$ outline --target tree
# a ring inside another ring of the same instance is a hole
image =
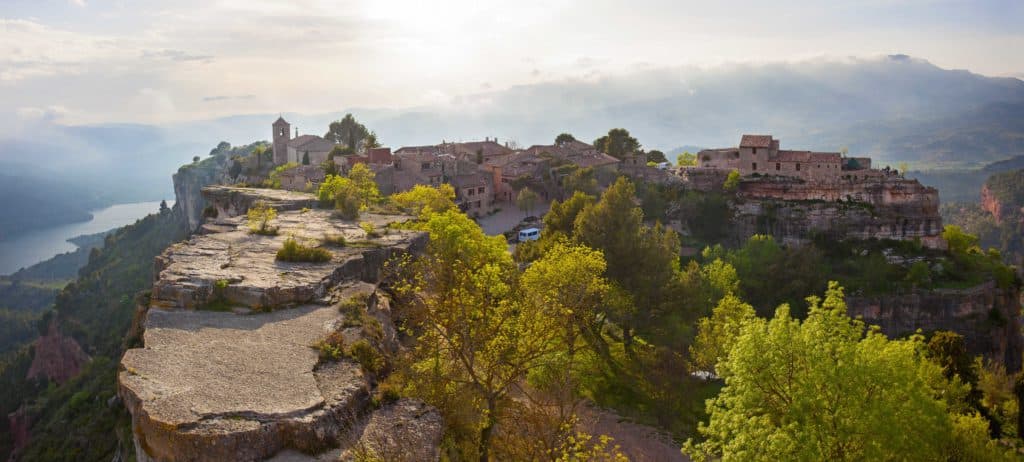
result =
[[[981,251],[978,245],[978,239],[976,236],[963,232],[959,226],[953,225],[946,225],[943,230],[942,237],[948,244],[949,251],[955,255],[965,255],[969,253],[980,253]]]
[[[415,214],[421,219],[427,219],[432,213],[442,213],[455,208],[455,190],[450,184],[444,183],[436,187],[425,185],[416,185],[411,190],[391,195],[390,200],[399,208],[407,212]]]
[[[325,172],[325,177],[328,175],[339,175],[340,173],[337,163],[335,163],[333,159],[327,159],[321,163],[321,169]]]
[[[596,173],[592,167],[585,167],[583,168],[577,168],[570,172],[563,180],[563,189],[568,193],[582,192],[591,195],[596,195],[599,191],[596,177]]]
[[[637,139],[631,136],[628,130],[621,128],[610,129],[608,134],[596,139],[593,144],[600,151],[617,158],[621,159],[627,154],[639,151],[641,146]]]
[[[679,154],[677,158],[677,165],[682,167],[697,166],[697,156],[688,152],[684,152]]]
[[[728,175],[722,187],[727,191],[734,191],[738,188],[740,181],[741,176],[738,170],[732,170]]]
[[[665,155],[662,151],[658,150],[652,150],[647,152],[647,158],[649,162],[653,162],[656,164],[665,162],[669,162],[668,161]]]
[[[334,143],[344,145],[354,152],[361,147],[363,142],[370,134],[366,127],[355,119],[351,113],[348,113],[340,120],[330,123],[329,129],[323,138]]]
[[[362,207],[362,196],[358,186],[351,179],[337,175],[331,175],[326,177],[324,182],[319,186],[317,197],[322,205],[329,205],[336,209],[342,218],[348,220],[353,220],[358,219],[360,211]]]
[[[261,171],[262,167],[262,158],[264,154],[267,150],[265,145],[261,144],[253,148],[252,154],[256,157],[257,165],[257,171]]]
[[[516,200],[518,208],[528,215],[533,211],[539,200],[539,196],[534,192],[528,188],[523,188],[519,193]]]
[[[354,149],[351,148],[346,145],[342,145],[338,144],[340,145],[335,145],[329,153],[327,159],[332,160],[339,157],[343,157],[351,155],[355,153]]]
[[[213,156],[227,152],[231,149],[231,144],[225,141],[221,141],[215,148],[210,151],[209,156]]]
[[[790,317],[787,305],[780,306],[772,320],[756,318],[745,321],[726,355],[715,367],[726,383],[718,396],[707,402],[709,421],[698,428],[706,440],[700,443],[689,440],[683,450],[696,460],[942,460],[948,452],[966,451],[976,453],[990,447],[983,432],[957,430],[961,417],[948,413],[949,402],[957,398],[939,366],[923,358],[924,341],[920,335],[904,340],[892,340],[847,315],[842,287],[831,281],[824,300],[809,296],[810,311],[804,323]],[[971,420],[971,428],[976,428],[977,420]]]
[[[349,172],[348,177],[353,183],[357,189],[362,209],[364,209],[379,201],[380,195],[375,179],[375,173],[364,163],[361,162],[354,165]]]
[[[555,139],[555,145],[560,145],[564,143],[574,142],[576,139],[572,134],[566,133],[560,133]]]
[[[308,151],[303,153],[302,161],[302,165],[310,165],[310,160]]]
[[[744,325],[757,317],[751,305],[745,303],[737,297],[731,293],[723,297],[713,311],[711,317],[701,318],[698,324],[698,332],[694,343],[691,347],[691,354],[695,368],[699,371],[714,371],[717,363],[726,358],[736,338],[738,338]]]
[[[363,150],[364,152],[369,149],[373,148],[377,148],[381,146],[381,145],[375,132],[371,131],[363,140]]]
[[[159,212],[161,215],[166,214],[170,212],[170,209],[167,204],[166,200],[161,200],[159,208]]]
[[[570,198],[563,202],[553,201],[547,214],[542,218],[545,226],[544,231],[545,236],[560,234],[567,236],[573,235],[575,221],[578,215],[582,210],[596,201],[595,197],[582,192],[576,191]]]
[[[471,440],[476,457],[481,461],[489,461],[494,430],[510,402],[510,395],[531,371],[542,365],[557,348],[557,339],[561,332],[538,304],[522,302],[523,296],[516,288],[516,270],[502,237],[485,235],[476,223],[457,210],[433,214],[421,226],[430,236],[426,254],[418,260],[407,260],[403,266],[410,269],[413,276],[402,279],[395,287],[396,292],[412,299],[410,321],[419,336],[413,349],[409,385],[411,391],[441,409],[449,428]]]
[[[193,158],[193,162],[195,163],[199,162],[200,158],[199,156],[194,156]]]

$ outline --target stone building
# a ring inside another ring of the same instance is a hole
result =
[[[291,138],[291,125],[280,116],[272,125],[273,139],[273,158],[276,165],[292,162],[311,165],[318,165],[327,159],[328,155],[335,144],[316,135],[298,135],[297,130],[295,138]]]
[[[827,181],[841,176],[845,159],[837,152],[825,152],[786,150],[781,150],[779,140],[774,139],[771,135],[742,135],[739,147],[702,150],[698,154],[698,167],[703,168],[737,170],[743,175],[773,175],[795,177],[810,181]],[[851,158],[863,161],[865,158]],[[870,168],[869,158],[866,167]]]

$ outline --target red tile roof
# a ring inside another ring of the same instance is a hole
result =
[[[772,135],[751,135],[743,134],[741,140],[740,147],[765,148],[770,148],[772,145]]]

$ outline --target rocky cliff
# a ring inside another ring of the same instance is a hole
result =
[[[864,240],[869,239],[920,240],[926,247],[943,248],[945,243],[941,240],[942,220],[938,210],[938,192],[915,181],[896,177],[869,178],[860,180],[840,179],[830,183],[810,182],[784,177],[745,178],[740,184],[734,209],[733,238],[740,242],[754,234],[771,234],[781,241],[791,243],[803,243],[817,235],[823,235],[835,240],[854,239]]]
[[[27,375],[28,379],[47,379],[60,384],[78,375],[84,365],[89,361],[89,357],[82,349],[76,340],[61,333],[55,316],[50,321],[46,334],[38,338],[33,345],[33,359]]]
[[[125,352],[118,377],[119,393],[130,413],[138,460],[311,460],[349,458],[369,452],[386,460],[437,460],[442,427],[439,412],[417,401],[404,399],[384,404],[372,398],[376,381],[387,372],[387,357],[399,347],[387,297],[378,291],[385,263],[395,254],[421,251],[427,241],[423,233],[385,229],[385,224],[409,217],[364,215],[360,221],[373,223],[380,234],[369,235],[355,223],[333,218],[329,210],[280,211],[277,236],[249,235],[245,220],[243,203],[258,196],[257,191],[211,188],[206,197],[221,213],[208,231],[167,249],[156,261],[157,275],[147,309],[141,312],[142,346]],[[290,263],[277,261],[274,254],[288,236],[329,250],[333,257],[326,263]],[[300,209],[308,194],[292,198],[268,197],[284,210]],[[350,352],[358,344],[384,359],[374,361]],[[345,236],[346,246],[323,243],[326,236]],[[322,342],[338,347],[335,355]]]
[[[1001,362],[1012,372],[1020,370],[1024,345],[1020,332],[1020,291],[1018,287],[1000,288],[993,281],[965,289],[916,290],[906,294],[865,297],[850,297],[846,300],[850,316],[860,316],[869,324],[880,326],[883,332],[892,337],[909,335],[920,329],[925,332],[940,330],[954,331],[964,336],[970,353]]]

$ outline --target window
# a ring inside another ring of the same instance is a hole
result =
[[[757,163],[755,162],[753,163],[752,164],[752,170],[756,171],[757,169]]]
[[[801,170],[800,165],[798,162],[796,165],[796,171],[800,171]]]
[[[780,163],[776,163],[776,169],[777,171],[781,170],[781,165]]]
[[[475,190],[473,188],[469,188],[467,191],[467,195],[470,196],[471,196],[475,194]]]
[[[755,156],[757,153],[757,148],[753,148],[752,151],[752,152]]]
[[[423,162],[421,165],[421,169],[423,170],[427,170],[431,168],[431,163],[429,162]]]
[[[479,187],[477,191],[478,193],[483,194],[485,191],[485,187]]]
[[[481,206],[481,201],[478,201],[474,202],[474,208],[480,208]]]

